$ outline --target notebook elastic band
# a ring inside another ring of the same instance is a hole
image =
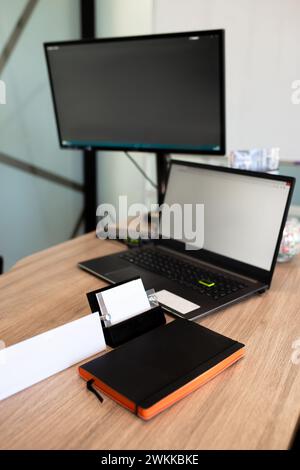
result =
[[[88,381],[87,382],[87,390],[93,393],[98,399],[102,404],[104,400],[103,398],[98,391],[93,388],[93,385],[95,381],[96,380],[92,379]]]

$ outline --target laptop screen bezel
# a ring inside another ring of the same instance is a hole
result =
[[[202,261],[233,272],[240,275],[253,279],[270,287],[275,267],[282,238],[283,231],[285,226],[293,194],[295,183],[295,178],[287,176],[270,174],[270,173],[259,172],[229,168],[228,167],[176,160],[172,160],[170,166],[169,177],[171,173],[173,165],[183,166],[217,172],[233,174],[258,178],[280,182],[285,182],[289,184],[290,188],[275,249],[270,270],[263,269],[204,249],[192,251],[186,251],[184,242],[172,239],[167,239],[160,237],[158,243],[162,246],[186,255],[193,258],[198,261]],[[167,192],[166,189],[165,198]]]

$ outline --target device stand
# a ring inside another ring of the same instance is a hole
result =
[[[158,203],[159,205],[163,204],[166,189],[169,171],[170,167],[171,157],[170,155],[163,152],[159,152],[157,153],[156,154],[157,174],[158,196]]]
[[[83,164],[84,168],[84,210],[85,232],[95,231],[97,220],[96,216],[97,206],[97,153],[93,150],[88,151],[84,151],[84,160]]]
[[[97,297],[98,294],[105,290],[113,288],[124,283],[119,283],[107,288],[108,287],[87,293],[87,297],[92,314],[93,313],[101,310],[101,316],[99,313],[102,324],[105,341],[107,345],[113,348],[117,347],[139,336],[165,324],[166,320],[163,309],[158,302],[153,289],[148,291],[147,294],[150,305],[150,309],[121,322],[111,326],[106,324],[105,320],[105,306],[101,309]]]

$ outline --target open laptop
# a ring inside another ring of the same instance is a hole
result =
[[[295,178],[269,174],[245,171],[207,165],[172,161],[165,198],[166,205],[204,204],[204,243],[202,249],[186,250],[186,239],[176,240],[172,237],[167,239],[162,226],[160,239],[149,245],[124,252],[79,263],[81,268],[111,283],[116,283],[140,276],[146,289],[154,288],[158,294],[159,301],[167,311],[186,319],[192,320],[216,311],[257,293],[263,293],[270,287],[295,183]]]

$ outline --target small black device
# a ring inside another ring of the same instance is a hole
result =
[[[181,311],[162,301],[165,309],[183,318],[191,320],[216,311],[256,293],[262,293],[270,287],[287,216],[296,179],[291,177],[178,161],[172,161],[165,199],[166,209],[174,204],[181,205],[184,211],[184,204],[204,204],[204,246],[194,246],[193,250],[186,250],[186,239],[166,235],[171,226],[161,226],[160,240],[154,241],[152,245],[122,253],[82,262],[78,265],[83,269],[111,283],[120,282],[140,275],[146,289],[153,288],[158,292],[166,291],[172,296],[176,295],[195,304],[190,311]]]

